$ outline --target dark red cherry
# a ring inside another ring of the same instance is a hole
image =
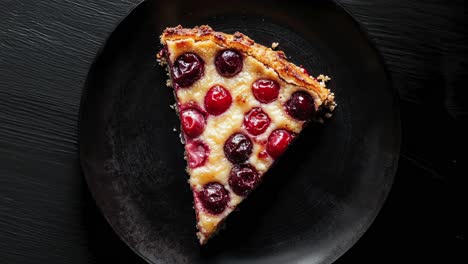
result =
[[[224,147],[224,151],[225,155],[231,162],[235,164],[244,162],[248,160],[252,152],[253,145],[251,139],[247,136],[241,133],[236,133],[231,135],[225,143]]]
[[[230,186],[234,193],[241,196],[245,196],[246,195],[257,186],[260,180],[259,174],[255,168],[249,164],[242,164],[240,165],[235,165],[231,170],[230,175],[228,181]]]
[[[288,101],[286,103],[286,109],[287,113],[296,119],[303,121],[309,119],[314,112],[315,112],[315,108],[314,101],[312,97],[309,93],[303,91],[299,91],[292,94]]]
[[[196,81],[200,79],[204,72],[204,63],[202,59],[197,55],[193,53],[185,53],[177,58],[172,66],[172,76],[175,83],[181,87],[187,87],[192,85]]]
[[[205,118],[201,112],[195,109],[187,109],[182,111],[180,115],[183,132],[189,137],[193,138],[197,137],[203,133],[205,126]]]
[[[271,133],[268,139],[267,146],[266,148],[269,155],[275,159],[282,155],[294,137],[291,133],[286,130],[282,129],[278,129],[280,130],[276,130]]]
[[[270,124],[271,121],[269,117],[261,108],[257,107],[256,107],[252,109],[245,115],[244,120],[244,126],[247,131],[252,135],[256,136],[262,134],[267,129]]]
[[[254,97],[259,101],[263,103],[269,103],[277,99],[279,92],[280,88],[279,84],[275,81],[268,79],[259,79],[252,84],[252,89]]]
[[[209,113],[213,115],[218,115],[224,113],[230,106],[232,102],[232,97],[228,90],[220,85],[216,85],[211,88],[210,89],[205,96],[204,100],[205,110]]]
[[[214,214],[219,214],[223,212],[227,207],[230,200],[229,192],[221,184],[216,182],[212,182],[204,185],[203,189],[198,196],[203,206],[209,213]]]
[[[199,140],[194,140],[196,141],[190,141],[186,144],[185,149],[186,147],[186,153],[188,161],[188,164],[189,168],[196,168],[203,165],[205,163],[208,156],[209,150],[208,146],[206,144]]]
[[[230,77],[234,76],[240,72],[242,70],[243,66],[243,59],[242,55],[238,52],[234,50],[224,50],[219,52],[216,56],[215,61],[215,65],[218,73],[223,76],[226,77]]]

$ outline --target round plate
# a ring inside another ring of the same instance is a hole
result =
[[[256,0],[236,1],[235,5],[221,6],[215,1],[193,1],[181,4],[177,0],[144,2],[134,9],[112,34],[96,59],[90,71],[82,100],[80,120],[80,156],[82,169],[95,200],[115,232],[138,254],[151,263],[197,263],[201,262],[226,263],[291,263],[298,260],[307,263],[330,263],[344,253],[367,229],[380,209],[390,189],[397,164],[400,143],[399,112],[396,98],[379,57],[357,25],[342,9],[327,1],[317,1],[313,7],[296,5],[283,1],[266,5]],[[179,24],[190,27],[207,23],[216,30],[231,33],[239,30],[267,47],[276,41],[291,61],[308,69],[313,76],[323,73],[333,77],[328,86],[336,93],[338,106],[333,117],[323,125],[313,125],[306,128],[292,147],[266,176],[263,184],[229,217],[225,228],[203,248],[197,244],[193,204],[183,157],[183,147],[175,129],[180,126],[175,112],[169,106],[174,103],[172,91],[166,86],[167,72],[157,64],[155,57],[160,48],[158,36],[165,27]]]

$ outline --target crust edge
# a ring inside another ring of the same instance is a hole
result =
[[[286,60],[286,56],[284,52],[280,51],[275,51],[270,48],[264,46],[256,43],[247,36],[239,32],[232,34],[233,35],[214,31],[211,27],[204,25],[191,28],[183,28],[180,24],[176,27],[172,27],[166,28],[160,38],[161,44],[166,45],[167,40],[175,40],[192,39],[196,41],[201,41],[210,40],[223,47],[236,49],[240,50],[253,57],[267,66],[275,70],[283,80],[291,84],[311,90],[318,95],[322,102],[321,106],[330,109],[335,107],[334,96],[329,89],[326,88],[323,81],[319,83],[316,79],[311,76],[303,69]]]

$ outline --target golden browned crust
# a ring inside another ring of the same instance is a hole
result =
[[[264,46],[256,43],[244,34],[237,32],[232,35],[214,31],[211,27],[205,25],[193,28],[184,28],[180,25],[172,28],[166,28],[160,38],[163,45],[169,40],[175,40],[192,39],[196,41],[201,41],[210,40],[223,47],[240,50],[253,57],[270,68],[274,69],[283,80],[289,83],[309,89],[313,91],[320,97],[323,106],[327,107],[331,104],[334,104],[334,97],[330,90],[320,84],[317,80],[310,76],[301,68],[286,60],[286,55],[281,51],[275,51],[270,48]]]

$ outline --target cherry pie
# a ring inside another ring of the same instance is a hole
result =
[[[190,176],[189,182],[193,193],[199,240],[202,245],[217,231],[223,221],[261,181],[262,177],[272,165],[284,152],[309,120],[329,116],[335,107],[334,96],[325,86],[328,77],[321,75],[317,79],[310,76],[306,70],[287,61],[284,53],[255,43],[252,39],[238,32],[232,35],[214,31],[208,26],[201,26],[190,29],[179,26],[165,29],[160,39],[164,47],[157,56],[160,63],[168,66],[169,76],[168,85],[173,87],[176,100],[176,106],[181,121],[182,137],[184,141],[188,172]]]

